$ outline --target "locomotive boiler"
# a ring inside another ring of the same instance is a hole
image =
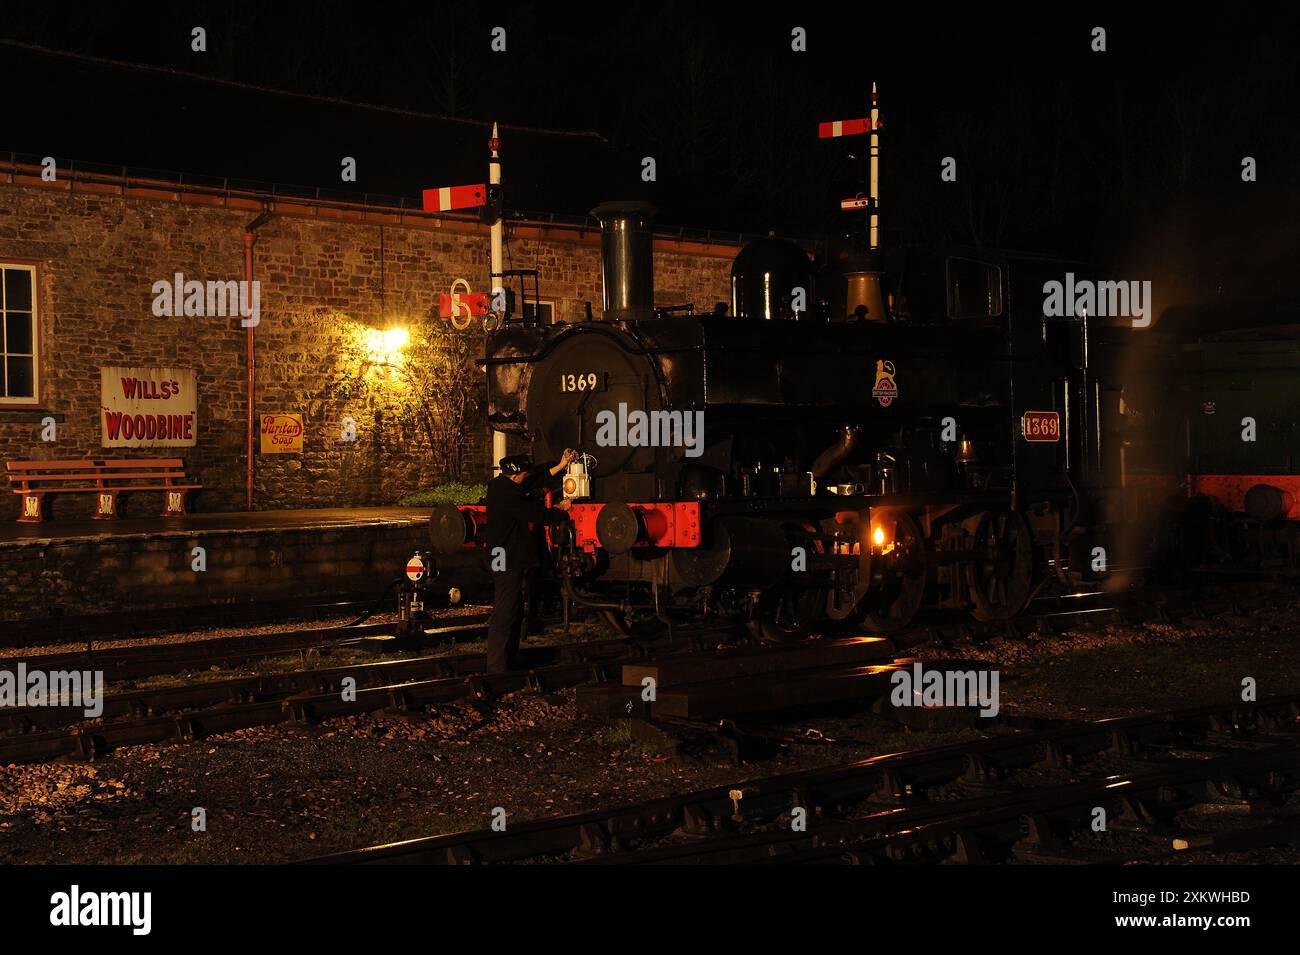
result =
[[[628,632],[689,616],[740,620],[768,639],[797,637],[831,620],[888,631],[906,626],[924,606],[966,611],[983,620],[1012,618],[1042,586],[1068,583],[1093,543],[1083,487],[1101,466],[1100,382],[1088,366],[1086,324],[1045,319],[1037,288],[1067,265],[1034,256],[917,248],[855,256],[820,267],[796,244],[769,237],[744,247],[732,264],[730,313],[695,314],[690,307],[655,308],[651,207],[622,201],[592,210],[601,224],[604,309],[582,322],[548,325],[511,316],[488,337],[485,357],[491,426],[530,448],[535,460],[554,460],[568,446],[583,452],[557,491],[572,499],[571,524],[549,539],[550,572],[568,601],[602,611]],[[483,545],[484,508],[441,505],[430,519],[434,551],[446,555]]]

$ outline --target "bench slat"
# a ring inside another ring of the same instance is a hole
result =
[[[172,491],[202,489],[203,485],[191,484],[189,485],[150,485],[128,486],[92,487],[70,487],[26,490],[22,489],[11,489],[13,493],[28,495],[36,495],[66,493],[97,493],[131,491]]]
[[[58,482],[87,481],[100,481],[109,482],[114,481],[156,479],[162,480],[183,479],[188,476],[183,472],[132,472],[98,475],[93,474],[87,475],[76,474],[60,475],[25,475],[12,478],[13,483],[30,484]]]
[[[131,458],[109,459],[90,459],[46,460],[12,460],[5,463],[8,470],[27,470],[47,468],[59,468],[95,467],[112,468],[145,466],[156,467],[184,467],[184,460],[179,458],[148,459],[142,458]]]

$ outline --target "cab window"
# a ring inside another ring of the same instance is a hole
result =
[[[950,319],[982,318],[1001,315],[1003,311],[1002,292],[1002,270],[998,267],[971,259],[949,258],[947,265],[948,313]]]

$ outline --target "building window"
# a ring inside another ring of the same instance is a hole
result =
[[[541,325],[552,325],[555,320],[555,302],[542,300],[535,303],[531,302],[524,302],[524,319],[531,322],[535,315]]]
[[[38,398],[38,350],[39,344],[35,266],[0,261],[0,404],[35,404]]]

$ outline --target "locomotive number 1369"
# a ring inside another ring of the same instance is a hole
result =
[[[585,374],[560,374],[561,392],[594,391],[597,387],[597,376],[594,372]]]
[[[1023,414],[1022,421],[1022,434],[1025,440],[1032,442],[1057,442],[1060,438],[1060,422],[1059,413],[1052,411],[1028,411]]]

